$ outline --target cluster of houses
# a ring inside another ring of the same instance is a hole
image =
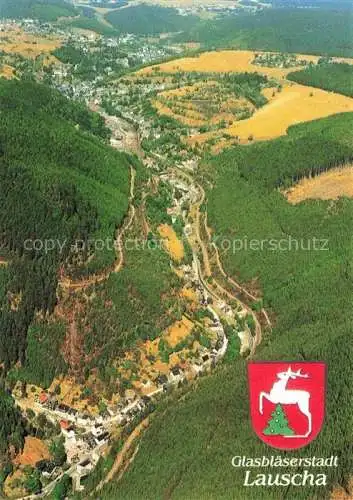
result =
[[[91,473],[99,459],[99,450],[110,441],[110,425],[114,423],[123,426],[127,424],[143,413],[150,405],[154,398],[173,387],[178,386],[187,379],[191,369],[194,377],[210,369],[225,354],[227,347],[227,339],[224,334],[222,326],[215,312],[210,307],[210,311],[214,316],[214,320],[211,326],[218,333],[218,341],[212,350],[201,348],[198,359],[194,360],[188,367],[179,365],[174,366],[168,374],[160,374],[155,378],[154,383],[157,388],[148,395],[139,396],[135,391],[130,390],[126,391],[126,396],[120,400],[115,409],[107,409],[106,414],[95,417],[87,414],[83,414],[76,409],[58,401],[57,396],[43,391],[36,399],[37,404],[43,409],[48,410],[49,414],[56,417],[64,437],[68,463],[72,465],[69,471],[72,478],[75,491],[82,491],[81,479]],[[44,460],[38,466],[44,476],[55,481],[62,471],[50,460]]]

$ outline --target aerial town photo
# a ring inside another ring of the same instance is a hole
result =
[[[5,499],[102,500],[347,500],[353,498],[353,8],[352,0],[0,0],[0,497]]]

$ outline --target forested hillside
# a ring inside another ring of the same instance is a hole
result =
[[[347,20],[352,15],[350,10],[335,11],[316,9],[267,9],[257,14],[244,14],[237,16],[232,16],[200,22],[186,33],[179,36],[180,40],[187,41],[200,42],[204,48],[214,48],[223,47],[286,52],[291,52],[349,57],[353,57],[353,45],[351,29],[351,25]]]
[[[199,18],[193,15],[183,16],[179,15],[176,9],[160,7],[158,6],[138,5],[111,12],[107,14],[106,18],[119,32],[124,33],[147,34],[155,34],[188,30],[199,22]]]
[[[315,173],[353,159],[353,143],[352,138],[353,114],[340,114],[326,119],[292,127],[288,136],[273,141],[235,147],[204,163],[202,180],[210,186],[207,193],[209,222],[220,246],[223,239],[241,241],[254,239],[263,243],[260,250],[252,250],[244,244],[240,250],[226,252],[222,257],[228,274],[257,285],[263,292],[265,306],[274,318],[274,330],[265,337],[256,352],[256,360],[326,360],[328,367],[328,387],[325,425],[319,437],[304,449],[296,452],[296,456],[338,456],[339,467],[327,468],[328,487],[306,487],[307,496],[323,499],[329,498],[332,487],[338,483],[346,485],[352,469],[353,448],[352,415],[347,401],[353,401],[353,389],[349,381],[353,378],[352,344],[347,340],[353,326],[353,313],[347,302],[353,291],[351,229],[353,225],[353,201],[347,197],[332,201],[312,200],[291,206],[278,188],[287,186],[311,171]],[[248,498],[249,488],[243,485],[245,471],[232,468],[231,460],[234,455],[259,457],[268,452],[268,448],[254,435],[248,416],[248,400],[245,361],[237,359],[233,364],[220,366],[213,375],[199,381],[197,387],[156,415],[141,441],[137,455],[120,482],[107,484],[101,497],[110,500],[120,497],[134,500],[151,499]],[[280,498],[303,499],[303,489],[290,487],[256,488],[256,499],[270,500]],[[269,242],[290,241],[293,246],[274,251]],[[327,247],[313,246],[314,237],[320,242],[327,241]],[[265,471],[254,468],[253,474]],[[295,471],[282,468],[281,473]],[[282,456],[293,454],[281,451]]]
[[[76,28],[84,29],[92,31],[104,36],[115,36],[118,34],[116,29],[112,28],[107,24],[104,24],[95,17],[81,16],[78,18],[73,20],[70,25]]]
[[[43,21],[54,21],[60,17],[68,17],[77,15],[77,11],[73,5],[62,0],[1,0],[0,5],[0,18],[20,19],[23,18],[34,18]]]
[[[0,434],[0,465],[1,469],[0,478],[0,485],[1,485],[3,477],[11,452],[14,454],[23,448],[25,431],[24,424],[20,411],[14,406],[14,401],[10,395],[6,393],[2,387],[0,389],[0,417],[1,421]],[[9,449],[11,445],[12,450]]]
[[[2,81],[0,85],[0,105],[1,111],[0,134],[1,153],[0,162],[0,201],[2,208],[0,216],[0,242],[2,251],[10,262],[2,282],[1,310],[0,323],[0,358],[6,370],[19,359],[24,363],[27,340],[27,331],[36,311],[51,313],[54,309],[59,268],[64,265],[68,272],[80,274],[96,271],[111,264],[115,258],[114,248],[94,252],[88,244],[89,239],[113,239],[116,227],[120,225],[128,207],[129,181],[129,161],[127,157],[106,146],[96,135],[106,137],[108,133],[101,118],[41,85],[27,82],[8,82]],[[86,266],[88,256],[90,260]]]
[[[288,75],[288,79],[304,85],[312,86],[339,93],[352,97],[353,97],[353,67],[351,64],[339,63],[324,63],[314,66],[310,66],[303,70],[291,73]]]

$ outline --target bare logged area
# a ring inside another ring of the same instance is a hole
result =
[[[50,455],[47,447],[45,443],[41,440],[37,438],[28,435],[25,439],[25,445],[23,450],[21,454],[15,459],[15,463],[22,465],[29,465],[33,466],[39,461],[45,459],[49,459]]]
[[[295,186],[284,193],[288,201],[292,204],[296,204],[307,199],[321,199],[323,200],[336,199],[342,196],[353,197],[353,165],[348,165],[321,174],[313,178],[307,178],[303,179]]]

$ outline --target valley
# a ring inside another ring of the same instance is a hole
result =
[[[170,498],[248,498],[237,471],[231,470],[230,459],[238,449],[259,457],[264,448],[253,436],[248,417],[246,362],[251,359],[325,359],[332,366],[340,366],[340,373],[329,372],[326,428],[307,451],[318,456],[339,455],[340,467],[328,472],[329,484],[316,489],[317,498],[325,498],[350,475],[351,438],[350,415],[339,402],[351,400],[351,347],[341,351],[353,318],[346,302],[351,295],[350,232],[353,222],[351,179],[353,98],[344,76],[351,73],[353,59],[341,56],[258,50],[204,50],[169,36],[146,39],[145,34],[102,34],[78,31],[61,23],[42,26],[26,22],[17,30],[15,20],[12,38],[5,36],[1,62],[15,68],[0,81],[2,155],[0,161],[2,215],[1,221],[0,290],[1,320],[0,350],[2,365],[0,403],[19,425],[9,436],[2,459],[7,469],[0,484],[7,497],[24,498]],[[178,27],[182,16],[169,11],[163,22]],[[278,499],[282,492],[275,488],[259,494],[259,499]],[[327,252],[312,251],[313,239],[328,241]],[[159,11],[152,11],[157,32],[160,25]],[[184,24],[191,33],[197,20],[191,18]],[[300,498],[300,493],[290,488],[291,499]],[[321,83],[322,75],[329,75],[324,87]],[[115,11],[116,28],[122,21]]]

